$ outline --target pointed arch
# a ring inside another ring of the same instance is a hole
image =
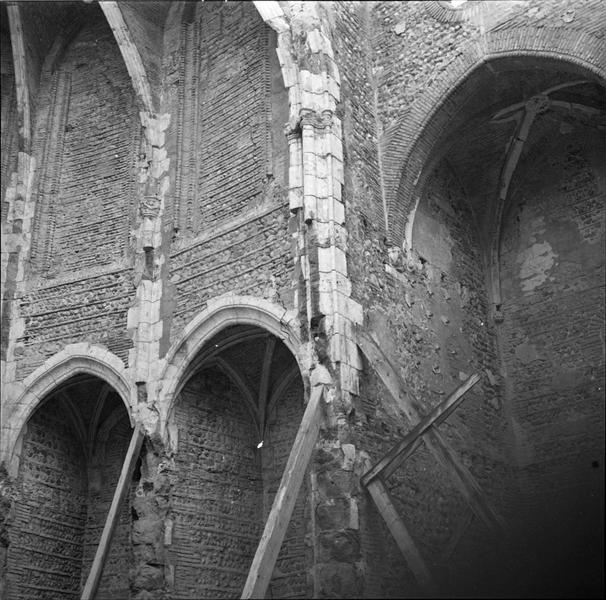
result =
[[[105,1],[99,3],[116,41],[133,84],[134,92],[142,110],[152,116],[156,113],[149,77],[140,53],[118,3],[114,1]]]
[[[456,98],[471,75],[494,59],[514,57],[525,57],[553,59],[567,63],[585,73],[606,82],[606,65],[603,58],[606,52],[606,42],[591,34],[572,30],[551,30],[547,28],[523,27],[519,28],[487,32],[480,42],[471,41],[462,46],[460,55],[451,63],[443,79],[436,83],[417,99],[394,125],[385,134],[381,142],[384,148],[385,180],[387,207],[388,236],[391,242],[398,245],[405,241],[411,230],[417,200],[413,194],[422,172],[434,146],[452,114],[457,108]]]
[[[78,343],[69,345],[49,359],[32,373],[21,383],[14,383],[7,385],[7,396],[3,403],[2,438],[0,449],[0,462],[11,463],[16,443],[26,423],[43,400],[69,378],[82,373],[93,375],[103,380],[116,391],[124,403],[131,425],[133,425],[132,407],[136,404],[136,389],[129,383],[124,365],[118,357],[106,348],[88,343]]]
[[[250,324],[264,329],[282,341],[290,351],[297,362],[302,374],[307,372],[305,356],[298,332],[298,320],[295,311],[288,311],[284,308],[267,300],[250,296],[226,295],[209,301],[206,309],[193,319],[180,336],[172,345],[164,360],[164,364],[157,381],[161,385],[157,397],[161,418],[161,430],[164,431],[176,397],[186,378],[186,373],[199,352],[212,337],[230,325]]]

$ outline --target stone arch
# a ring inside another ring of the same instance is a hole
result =
[[[146,67],[129,27],[117,2],[107,2],[99,3],[107,21],[111,28],[129,74],[136,99],[142,111],[153,116],[156,112],[156,104]]]
[[[164,432],[169,416],[189,366],[208,340],[228,326],[238,324],[246,324],[255,325],[266,330],[282,341],[291,352],[297,363],[302,374],[307,371],[300,339],[297,330],[298,321],[294,311],[288,311],[284,308],[269,301],[251,296],[226,295],[209,301],[206,309],[193,319],[184,329],[179,339],[174,342],[166,356],[158,381],[161,387],[158,391],[158,400],[161,419],[161,427]]]
[[[387,131],[382,142],[385,148],[386,182],[388,237],[391,243],[398,245],[409,243],[417,200],[413,195],[424,167],[439,136],[451,115],[449,111],[456,110],[453,100],[473,73],[491,60],[510,57],[528,57],[554,59],[566,62],[602,80],[606,80],[606,69],[603,59],[606,43],[593,35],[570,30],[524,27],[515,29],[488,32],[479,40],[468,41],[463,47],[461,55],[449,65],[446,77],[434,85],[415,101],[395,125]]]
[[[25,379],[22,384],[12,384],[8,386],[8,397],[6,401],[6,412],[3,416],[3,430],[1,452],[1,460],[11,464],[17,441],[25,425],[36,409],[48,394],[70,378],[80,373],[87,373],[98,377],[113,387],[124,403],[131,425],[133,425],[132,407],[136,402],[136,391],[128,381],[122,361],[110,351],[102,347],[86,343],[70,344],[46,361]]]
[[[150,81],[147,68],[138,48],[135,40],[117,2],[105,2],[101,4],[101,8],[113,32],[132,82],[134,93],[142,111],[153,116],[159,108],[159,101]],[[289,25],[286,15],[277,1],[252,2],[262,20],[279,35],[289,30]],[[184,3],[174,3],[169,9],[163,24],[164,29],[169,23],[179,21],[184,9]],[[286,86],[286,77],[285,68],[282,64],[282,73]]]
[[[172,511],[175,532],[172,544],[176,568],[183,575],[175,584],[176,595],[225,590],[232,596],[241,591],[268,513],[304,412],[305,382],[301,375],[299,344],[294,314],[266,300],[243,296],[224,296],[216,299],[192,321],[171,348],[165,368],[161,371],[160,410],[163,427],[162,436],[174,457],[175,489]],[[305,551],[303,518],[309,496],[306,488],[297,495],[296,516],[290,525],[289,542],[282,550],[279,577],[273,577],[271,593],[280,598],[286,589],[298,589],[305,584],[308,565]],[[229,578],[215,578],[227,561],[230,568]],[[200,561],[206,566],[205,574],[198,574],[191,567]]]

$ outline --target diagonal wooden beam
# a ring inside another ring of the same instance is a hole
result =
[[[357,342],[358,346],[370,364],[375,370],[390,393],[409,420],[414,424],[420,421],[421,417],[421,408],[418,402],[405,392],[406,386],[405,382],[391,363],[389,359],[383,351],[379,342],[374,334],[365,331],[358,326],[357,331]]]
[[[321,400],[324,393],[324,385],[320,384],[313,388],[278,489],[244,587],[241,598],[264,598],[286,530],[290,521],[296,500],[319,432],[321,415]]]
[[[450,475],[457,488],[462,494],[475,514],[492,530],[500,534],[504,534],[506,530],[504,521],[497,515],[486,501],[479,485],[448,443],[436,428],[431,428],[425,434],[423,440],[432,454]],[[406,384],[382,349],[375,335],[358,328],[357,333],[357,342],[360,349],[377,373],[388,390],[399,403],[402,409],[411,422],[416,425],[421,419],[417,402],[406,393]]]
[[[91,568],[82,593],[81,600],[91,600],[95,597],[110,546],[114,531],[118,521],[123,503],[129,488],[144,438],[144,434],[137,423],[134,429],[112,501]]]
[[[479,374],[473,374],[441,403],[440,403],[409,432],[405,435],[401,441],[397,444],[360,479],[362,485],[366,485],[375,478],[381,475],[385,478],[389,477],[418,446],[422,435],[426,433],[429,428],[442,422],[457,408],[464,398],[464,394],[480,381]]]
[[[420,586],[431,598],[436,596],[437,590],[430,573],[422,557],[390,497],[380,476],[373,479],[368,483],[367,488],[387,526],[393,536],[407,563]]]

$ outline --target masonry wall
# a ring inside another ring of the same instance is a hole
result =
[[[179,449],[176,457],[177,473],[172,496],[175,521],[173,548],[176,555],[175,576],[175,597],[201,597],[228,598],[238,594],[241,590],[261,532],[261,489],[260,458],[256,450],[257,443],[250,415],[229,380],[217,370],[209,370],[196,375],[187,385],[178,401],[176,413],[176,422],[179,429]]]
[[[488,501],[500,514],[512,496],[511,475],[503,449],[505,425],[494,331],[488,321],[484,266],[477,235],[463,192],[449,170],[443,164],[433,174],[422,193],[413,231],[413,246],[418,254],[414,261],[385,269],[386,255],[366,256],[367,272],[373,269],[382,293],[367,298],[369,327],[381,342],[382,348],[401,368],[409,397],[416,399],[423,413],[427,413],[473,373],[478,373],[482,380],[468,394],[460,408],[439,428],[484,490]],[[494,564],[481,566],[488,543],[486,525],[471,518],[470,508],[454,485],[450,475],[425,448],[421,447],[387,483],[405,523],[438,582],[446,589],[467,593],[476,592],[470,585],[478,585],[482,569],[494,568]],[[360,445],[375,463],[411,426],[367,365],[360,397],[366,424],[358,432]],[[402,589],[416,589],[405,569],[395,570],[383,561],[383,555],[391,553],[382,541],[386,535],[371,514],[376,509],[367,502],[362,525],[367,527],[366,558],[374,572],[366,581],[370,594],[399,595]]]
[[[275,35],[262,21],[254,7],[247,3],[209,3],[185,9],[178,48],[172,52],[168,81],[179,85],[180,93],[171,95],[173,118],[167,144],[174,157],[174,192],[171,210],[174,232],[170,264],[171,282],[176,300],[172,333],[176,332],[204,307],[208,298],[230,291],[280,299],[288,305],[293,305],[291,275],[293,263],[288,231],[289,218],[286,177],[288,151],[283,128],[288,119],[288,101],[275,51]]]
[[[501,249],[502,283],[505,319],[502,325],[502,354],[508,382],[507,394],[511,412],[514,458],[519,470],[521,497],[516,511],[521,526],[543,554],[542,568],[552,578],[552,587],[590,595],[599,578],[603,558],[594,549],[600,547],[603,495],[604,422],[603,417],[604,383],[603,337],[604,325],[604,228],[605,172],[602,158],[606,149],[600,132],[575,122],[561,122],[556,114],[547,113],[539,118],[531,138],[537,145],[517,171],[511,207],[504,224]],[[586,588],[569,587],[582,580]]]
[[[571,62],[586,61],[595,64],[600,62],[601,50],[597,47],[603,34],[602,22],[603,7],[599,1],[589,0],[573,5],[557,0],[548,0],[537,5],[502,1],[491,2],[468,2],[456,9],[443,2],[376,2],[372,8],[373,47],[375,51],[374,68],[377,90],[377,112],[383,151],[380,166],[390,218],[389,238],[398,243],[402,241],[408,213],[414,205],[413,181],[422,169],[438,133],[450,125],[454,114],[454,103],[448,102],[442,107],[442,115],[430,119],[432,110],[449,94],[452,101],[461,90],[456,79],[468,75],[470,67],[482,60],[482,54],[505,55],[512,49],[552,52],[557,48],[561,58],[570,56]],[[401,178],[405,180],[402,193],[397,193]],[[402,165],[402,155],[407,152],[407,165]],[[427,124],[424,134],[418,138],[421,128]],[[450,111],[450,118],[443,118]]]
[[[275,569],[267,595],[274,598],[308,598],[313,595],[313,584],[310,573],[313,557],[308,541],[311,528],[310,522],[311,518],[309,496],[309,476],[306,476],[296,502],[276,563]],[[268,516],[301,421],[304,408],[303,404],[304,392],[301,378],[297,377],[286,389],[267,416],[267,428],[261,451],[263,488],[263,524]]]
[[[81,582],[83,587],[86,582],[111,504],[132,433],[129,421],[125,410],[122,419],[113,426],[105,439],[97,450],[99,454],[88,465],[86,526],[84,537],[82,578]],[[129,581],[129,573],[133,565],[133,559],[131,539],[131,499],[127,493],[114,532],[97,593],[98,599],[128,598],[130,590]]]
[[[79,597],[88,576],[107,516],[131,435],[130,423],[120,400],[117,410],[122,414],[120,419],[103,411],[98,423],[100,427],[95,436],[95,451],[89,456],[81,435],[87,431],[76,432],[73,418],[57,398],[52,398],[37,410],[28,422],[23,438],[13,515],[9,519],[10,542],[8,556],[9,597],[56,598]],[[127,497],[122,509],[99,585],[98,598],[129,598],[129,570],[132,566],[131,523],[130,501]],[[91,422],[94,403],[81,399],[78,418],[82,424]]]
[[[175,457],[176,466],[172,482],[172,512],[175,522],[172,546],[175,558],[175,597],[232,597],[240,594],[283,473],[303,412],[303,391],[300,379],[293,381],[284,391],[267,416],[267,426],[262,448],[258,448],[259,432],[240,392],[221,371],[211,367],[197,373],[186,385],[176,405],[175,420],[179,433],[178,451]],[[308,579],[310,551],[305,543],[309,517],[307,485],[303,485],[278,558],[270,587],[273,597],[308,598],[311,583]]]
[[[132,343],[126,331],[126,314],[134,291],[131,273],[126,270],[129,263],[129,236],[135,220],[134,209],[135,162],[137,158],[140,130],[130,79],[108,25],[101,18],[92,20],[75,36],[55,71],[43,73],[40,108],[36,116],[34,154],[39,164],[35,192],[37,204],[33,236],[31,269],[28,276],[28,289],[17,298],[18,314],[26,320],[23,333],[17,341],[18,377],[24,377],[67,344],[84,340],[105,345],[125,361]]]
[[[11,174],[16,169],[18,146],[18,130],[15,82],[10,37],[3,31],[0,37],[1,51],[0,73],[2,89],[0,93],[1,106],[0,117],[2,134],[0,152],[1,175],[0,188],[0,221],[5,223],[8,205],[5,201],[5,193],[9,183]],[[2,18],[6,18],[3,11]]]
[[[10,543],[8,553],[8,597],[59,598],[79,598],[84,533],[86,516],[86,487],[85,462],[79,441],[66,414],[55,406],[48,404],[36,412],[29,422],[24,436],[19,475],[16,485],[17,498],[14,507],[15,513],[10,532]]]
[[[406,380],[410,397],[416,398],[425,414],[470,375],[477,371],[483,378],[452,417],[440,429],[486,492],[488,501],[500,512],[512,489],[507,485],[511,474],[501,449],[505,430],[495,336],[488,319],[483,254],[463,190],[445,165],[438,166],[422,191],[413,234],[413,255],[407,257],[387,246],[384,225],[380,150],[377,139],[389,126],[383,107],[396,106],[402,111],[415,97],[385,89],[385,77],[399,69],[401,81],[408,78],[402,69],[420,69],[408,55],[420,52],[414,43],[397,62],[386,45],[396,19],[389,11],[400,10],[426,14],[421,3],[375,5],[373,13],[360,3],[335,3],[333,35],[344,95],[345,200],[348,233],[348,259],[354,299],[362,303],[367,316],[365,326],[373,331]],[[478,572],[469,571],[471,563],[477,566],[488,541],[485,526],[472,517],[468,506],[436,459],[422,446],[387,483],[407,526],[436,579],[447,588],[471,594],[469,582],[479,579]],[[371,596],[398,596],[404,590],[416,590],[415,582],[365,491],[359,490],[362,555],[366,565],[364,594]],[[369,365],[365,364],[356,413],[356,448],[369,454],[371,463],[379,459],[411,426]],[[436,63],[429,51],[426,65]],[[433,39],[425,32],[426,43]],[[389,92],[389,101],[382,99]]]

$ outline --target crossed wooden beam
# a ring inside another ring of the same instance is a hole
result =
[[[361,483],[369,492],[419,584],[428,594],[434,595],[437,591],[428,568],[394,505],[386,488],[384,482],[419,446],[423,441],[439,463],[443,465],[475,514],[494,532],[502,536],[505,532],[505,524],[486,501],[479,485],[437,428],[461,403],[465,395],[480,379],[479,374],[473,374],[426,416],[421,417],[417,407],[408,397],[405,391],[405,383],[381,348],[377,339],[373,334],[358,330],[358,345],[385,385],[414,425],[413,429],[380,460],[361,477]]]

